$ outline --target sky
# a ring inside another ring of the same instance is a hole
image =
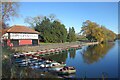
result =
[[[13,20],[9,21],[10,26],[15,25],[22,25],[29,26],[28,24],[24,22],[24,19],[28,16],[34,17],[40,15],[47,16],[51,14],[55,14],[57,19],[59,19],[63,25],[64,24],[66,27],[68,31],[69,29],[69,27],[74,27],[77,34],[78,33],[79,33],[81,29],[82,25],[82,23],[88,20],[98,23],[98,24],[106,26],[109,29],[115,32],[116,33],[118,33],[118,3],[116,2],[20,2],[19,13],[20,17],[13,18]]]
[[[119,2],[119,0],[12,0],[11,1],[15,2],[19,2],[17,1],[22,2],[29,2],[27,1],[32,2]],[[2,2],[6,2],[10,1],[10,0],[2,0]]]

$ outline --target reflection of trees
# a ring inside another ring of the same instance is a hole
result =
[[[46,58],[54,60],[60,62],[65,62],[67,57],[68,52],[67,51],[62,53],[61,53],[48,56],[46,56]]]
[[[75,58],[76,52],[76,50],[74,49],[69,51],[70,55],[70,58]]]
[[[83,53],[85,54],[82,54],[84,61],[89,64],[93,63],[97,61],[101,58],[103,58],[108,51],[113,47],[114,43],[110,43],[108,44],[100,44],[92,46],[88,46],[87,50]]]
[[[120,40],[118,40],[118,46],[120,46]]]

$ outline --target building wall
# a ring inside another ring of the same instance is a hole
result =
[[[35,46],[33,45],[38,45],[38,40],[36,39],[31,39],[33,40],[28,39],[24,39],[18,40],[20,39],[17,40],[13,39],[12,38],[11,43],[13,43],[13,46],[17,46],[30,45]]]
[[[38,39],[38,34],[26,33],[10,33],[10,39]]]
[[[38,34],[26,33],[7,33],[3,36],[7,36],[7,39],[10,39],[10,42],[13,43],[13,46],[17,46],[30,45],[38,45]],[[6,39],[6,41],[7,41],[7,40]]]
[[[8,39],[8,33],[6,33],[2,35],[2,39]]]
[[[22,39],[24,40],[19,40],[19,45],[32,45],[32,40],[28,40],[24,39],[26,40]]]

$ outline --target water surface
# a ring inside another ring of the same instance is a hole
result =
[[[103,76],[109,78],[118,78],[118,41],[109,43],[105,44],[101,44],[88,46],[83,46],[82,49],[74,50],[72,50],[58,54],[51,55],[45,56],[45,58],[49,58],[59,62],[65,62],[67,66],[72,66],[76,68],[76,73],[71,75],[70,76],[70,77],[81,78],[86,78],[84,77],[91,78],[102,78]],[[17,67],[17,65],[11,62],[13,61],[10,60],[4,60],[2,66],[3,70],[2,74],[6,77],[17,78],[44,78],[59,77],[54,73],[46,72],[42,71],[39,69],[33,69],[26,67]],[[12,64],[7,64],[10,63]]]
[[[107,44],[102,44],[87,46],[83,46],[82,49],[68,51],[67,53],[64,53],[56,55],[47,56],[47,58],[51,58],[52,59],[60,62],[61,61],[65,62],[67,65],[68,66],[72,66],[76,68],[76,74],[74,76],[77,78],[81,78],[85,77],[90,78],[102,78],[102,76],[110,78],[117,78],[118,76],[118,41],[117,41],[113,43],[112,42]]]

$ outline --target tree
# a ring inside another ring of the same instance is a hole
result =
[[[57,43],[55,42],[61,43],[66,41],[67,33],[67,31],[64,25],[65,24],[60,24],[62,23],[54,19],[52,19],[48,17],[44,16],[43,20],[35,24],[37,25],[34,27],[36,31],[40,32],[40,34],[43,40],[42,41],[46,42]]]
[[[1,13],[2,11],[1,17],[2,15],[2,21],[0,22],[4,23],[1,25],[5,26],[3,25],[8,23],[5,23],[10,20],[11,17],[18,17],[18,12],[19,4],[15,2],[2,2],[2,6],[0,7],[2,7],[1,11],[2,9]],[[4,28],[4,27],[3,26],[3,28]]]
[[[76,36],[75,32],[74,27],[70,28],[69,27],[69,32],[67,37],[67,41],[70,42],[76,41]]]
[[[49,17],[50,21],[54,21],[56,19],[56,15],[54,14],[50,14]]]
[[[98,24],[95,23],[88,20],[85,22],[83,22],[83,24],[81,32],[82,32],[84,36],[86,36],[87,39],[91,41],[96,40],[94,35],[97,34],[94,32],[98,32],[96,30],[98,29],[96,29],[98,25]]]
[[[34,17],[28,16],[24,19],[24,22],[29,24],[32,28],[36,27],[36,24],[40,23],[44,20],[46,16],[40,15]],[[55,19],[56,21],[56,16],[54,14],[51,14],[47,17],[52,23]]]
[[[76,41],[76,36],[74,27],[72,27],[72,41]]]
[[[84,39],[84,41],[88,39],[84,36],[82,34],[81,36],[78,32],[76,35],[76,40],[79,41],[83,41]]]
[[[68,42],[72,42],[72,38],[71,34],[72,32],[71,28],[69,28],[69,32],[67,36],[67,40]]]
[[[53,34],[54,34],[53,39],[54,37],[54,42],[57,42],[55,41],[62,43],[60,42],[65,42],[66,40],[67,35],[67,31],[64,24],[62,24],[58,21],[55,20],[52,24],[51,28],[53,29],[51,29]]]
[[[117,34],[117,39],[120,39],[120,34]]]
[[[34,27],[36,31],[40,32],[40,34],[43,38],[45,42],[49,42],[50,36],[51,38],[50,31],[50,27],[51,23],[49,19],[50,18],[45,17],[44,18],[41,22],[37,22],[35,27]]]
[[[35,24],[41,23],[44,18],[44,16],[40,16],[32,17],[29,16],[25,18],[24,22],[29,24],[30,26],[31,27],[33,28],[37,25]]]
[[[88,20],[84,22],[83,23],[81,32],[83,35],[84,36],[90,41],[96,41],[101,42],[114,41],[115,37],[116,39],[116,34],[112,31],[106,28],[104,27],[106,26],[101,26],[94,22],[92,22]]]

